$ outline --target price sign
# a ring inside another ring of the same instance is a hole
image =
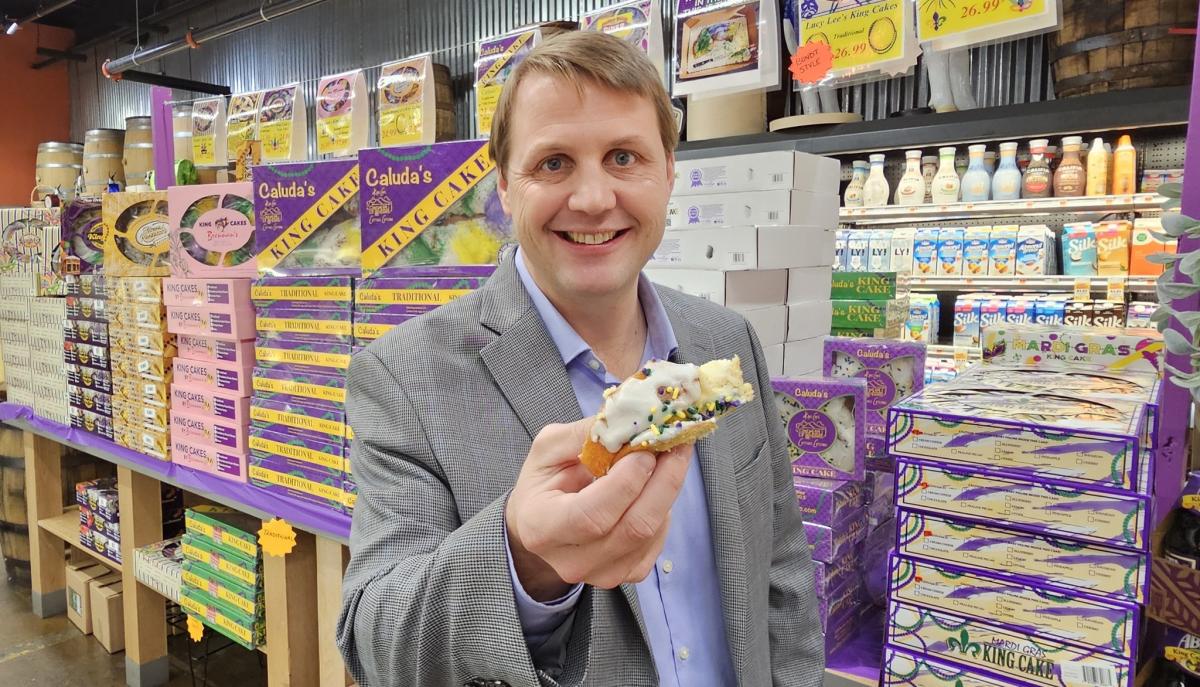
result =
[[[909,4],[903,0],[864,0],[851,6],[841,6],[837,3],[822,2],[804,3],[801,8],[802,17],[800,22],[801,44],[806,46],[813,42],[823,42],[831,48],[833,76],[837,77],[877,69],[890,72],[904,70],[894,63],[916,53],[911,38],[911,22],[905,14]]]
[[[816,84],[822,81],[829,73],[832,68],[833,60],[833,54],[829,45],[820,41],[811,41],[793,53],[790,70],[795,80],[804,84]]]
[[[954,367],[957,372],[962,372],[968,367],[969,363],[968,350],[962,347],[954,347]]]
[[[933,43],[935,49],[944,50],[1052,29],[1059,25],[1059,3],[1055,0],[959,0],[948,2],[941,0],[919,0],[917,4],[919,41],[923,43]]]
[[[1107,287],[1106,300],[1121,303],[1125,301],[1125,287],[1126,285],[1124,277],[1110,277],[1107,282]]]
[[[1074,287],[1074,292],[1073,296],[1075,300],[1082,301],[1086,301],[1091,300],[1091,282],[1090,278],[1084,277],[1075,278]]]
[[[271,556],[282,557],[290,553],[296,544],[296,534],[292,527],[285,521],[277,517],[263,524],[258,532],[260,544],[264,552]]]

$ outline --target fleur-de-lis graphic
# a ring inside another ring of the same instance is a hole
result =
[[[947,641],[947,647],[952,650],[956,649],[961,653],[970,655],[974,657],[978,656],[982,650],[982,646],[976,642],[971,642],[968,631],[963,629],[958,637],[950,637]]]
[[[800,7],[801,18],[809,19],[817,15],[818,9],[818,4],[816,0],[802,0]]]

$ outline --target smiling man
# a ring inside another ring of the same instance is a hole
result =
[[[350,371],[348,403],[359,489],[337,638],[351,671],[362,685],[761,685],[816,686],[823,681],[823,641],[815,610],[812,564],[795,503],[786,445],[759,342],[743,317],[711,303],[652,285],[640,272],[663,236],[677,137],[667,96],[653,65],[632,47],[603,33],[568,33],[546,41],[515,70],[500,99],[491,138],[502,201],[513,219],[519,247],[483,289],[391,331],[354,358]],[[579,451],[605,391],[653,359],[698,363],[738,355],[757,398],[723,421],[721,432],[659,456],[633,452],[596,481],[579,462]]]

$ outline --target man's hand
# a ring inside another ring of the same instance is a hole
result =
[[[524,590],[537,601],[549,601],[565,595],[574,584],[584,583],[605,589],[642,581],[650,573],[664,545],[672,508],[686,477],[692,446],[681,446],[657,457],[649,452],[631,453],[616,463],[605,477],[594,479],[577,458],[593,420],[588,418],[571,424],[546,426],[535,438],[508,501],[505,516],[514,566]]]

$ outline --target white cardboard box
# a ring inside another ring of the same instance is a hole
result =
[[[775,344],[777,345],[764,346],[763,351],[770,377],[779,377],[783,376],[784,350],[785,344]]]
[[[786,340],[788,321],[788,306],[780,305],[765,308],[743,309],[737,309],[751,325],[759,339],[760,345],[764,347],[783,344]]]
[[[647,266],[658,268],[712,269],[732,270],[779,269],[830,265],[833,257],[835,234],[834,230],[811,226],[780,225],[771,226],[710,227],[706,226],[675,228],[667,231]]]
[[[823,345],[824,336],[819,336],[807,339],[787,342],[784,346],[784,376],[791,377],[805,376],[822,367]]]
[[[836,159],[795,151],[772,151],[766,152],[681,160],[675,162],[676,182],[673,194],[682,196],[721,192],[798,189],[830,194],[838,194],[841,175],[840,164]]]
[[[824,300],[788,304],[788,324],[787,341],[799,341],[828,336],[831,330],[832,316],[832,301]]]
[[[787,303],[793,303],[818,300],[829,300],[831,295],[832,268],[827,266],[819,267],[797,267],[789,270]]]
[[[667,228],[700,225],[805,225],[836,229],[839,216],[839,197],[835,194],[793,190],[755,191],[733,193],[710,193],[698,196],[674,196],[668,201]]]
[[[644,272],[654,282],[731,308],[744,309],[762,308],[785,304],[787,289],[787,270],[734,271],[683,269],[657,269],[647,268]]]

